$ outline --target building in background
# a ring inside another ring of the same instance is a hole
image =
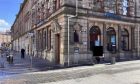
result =
[[[3,48],[9,48],[11,43],[11,32],[9,31],[5,31],[7,32],[0,32],[0,47]]]
[[[135,32],[136,32],[136,23],[135,12],[136,14],[135,7],[135,0],[24,0],[23,4],[22,4],[19,12],[13,25],[11,29],[12,33],[12,37],[13,49],[19,52],[21,48],[24,48],[28,54],[40,57],[45,59],[52,64],[57,65],[61,65],[63,66],[68,65],[87,64],[93,62],[94,52],[94,47],[101,46],[103,47],[104,61],[110,61],[113,56],[118,60],[133,59],[131,58],[136,57],[137,50],[136,49],[137,47],[136,42],[138,42],[138,37]]]

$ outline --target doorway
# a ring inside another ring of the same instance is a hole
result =
[[[90,50],[93,51],[95,46],[101,46],[101,34],[100,30],[98,26],[93,26],[90,30]]]
[[[60,64],[60,34],[56,34],[55,37],[55,62],[56,64]]]

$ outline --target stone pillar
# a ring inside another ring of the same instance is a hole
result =
[[[118,49],[117,58],[118,62],[120,59],[121,47],[121,27],[122,26],[118,25]]]

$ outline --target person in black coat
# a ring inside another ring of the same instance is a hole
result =
[[[22,48],[21,51],[21,58],[24,58],[25,56],[25,49]]]

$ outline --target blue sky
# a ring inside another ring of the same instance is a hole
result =
[[[18,13],[20,6],[20,4],[24,1],[22,0],[0,0],[0,31],[4,31],[8,29],[10,29],[10,28],[14,21],[17,13]]]

